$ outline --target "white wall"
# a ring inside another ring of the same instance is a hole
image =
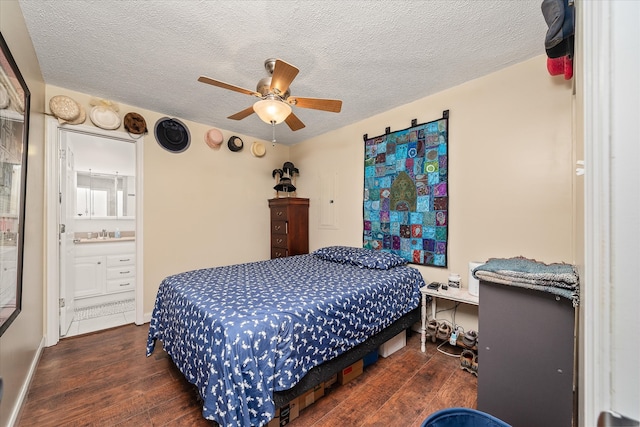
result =
[[[640,47],[640,4],[636,2],[613,2],[612,7],[612,44],[617,47],[610,53],[612,66],[610,77],[612,86],[611,97],[612,126],[610,171],[611,175],[611,261],[611,346],[610,351],[612,374],[611,410],[640,421],[640,367],[635,356],[640,354],[640,342],[636,340],[628,341],[628,325],[640,325],[640,288],[637,284],[638,280],[637,264],[640,259],[640,178],[640,146],[637,139],[640,134],[640,84],[638,80],[640,73],[640,57],[637,52]]]
[[[449,110],[449,204],[449,268],[419,267],[426,281],[446,281],[450,271],[461,273],[463,286],[467,286],[467,270],[469,261],[485,261],[491,257],[523,256],[545,262],[574,262],[572,239],[573,227],[572,98],[571,83],[560,77],[550,77],[546,69],[546,57],[540,56],[531,60],[394,109],[355,124],[292,146],[291,156],[300,172],[297,184],[300,195],[310,197],[310,250],[333,244],[360,246],[362,242],[362,226],[364,133],[370,137],[382,134],[388,125],[392,131],[409,127],[415,117],[419,124],[440,118],[444,110]],[[335,197],[337,227],[330,229],[319,226],[322,182],[334,174],[338,176]],[[456,318],[466,328],[477,327],[475,308],[461,306],[457,311],[467,314],[466,321]]]

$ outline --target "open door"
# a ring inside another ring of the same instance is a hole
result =
[[[59,201],[59,236],[60,256],[59,260],[60,282],[60,336],[66,336],[73,320],[75,305],[74,299],[75,279],[75,254],[74,231],[74,219],[76,199],[75,195],[76,179],[74,163],[74,155],[67,143],[65,132],[60,132],[60,138]]]

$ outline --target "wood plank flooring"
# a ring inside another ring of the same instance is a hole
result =
[[[185,380],[159,344],[150,357],[144,356],[148,329],[147,324],[140,326],[130,325],[61,340],[58,345],[44,349],[42,356],[18,422],[18,426],[214,426],[217,424],[203,419],[197,391]],[[407,341],[406,347],[386,358],[380,358],[376,363],[365,368],[364,374],[344,386],[336,385],[328,389],[325,396],[301,412],[299,417],[288,425],[292,427],[357,426],[418,426],[431,413],[443,408],[458,406],[476,408],[477,397],[477,378],[461,369],[458,358],[448,356],[436,351],[436,345],[429,342],[425,353],[420,352],[420,336],[414,332]],[[447,346],[448,351],[460,352]]]

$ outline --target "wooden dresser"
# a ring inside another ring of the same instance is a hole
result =
[[[308,253],[308,215],[309,199],[301,198],[277,198],[268,200],[270,209],[271,245],[271,259]]]

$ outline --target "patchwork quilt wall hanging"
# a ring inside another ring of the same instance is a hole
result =
[[[410,128],[393,132],[388,131],[383,135],[370,138],[365,134],[364,189],[364,201],[363,214],[364,226],[363,247],[375,250],[387,251],[401,256],[414,264],[441,267],[447,267],[448,216],[448,110],[443,112],[443,118],[418,125],[414,119]]]

